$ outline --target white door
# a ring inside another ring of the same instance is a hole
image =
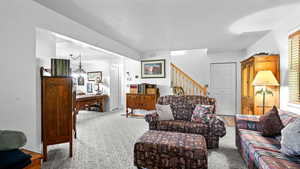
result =
[[[121,81],[119,71],[119,65],[117,64],[112,64],[111,67],[111,86],[110,92],[111,90],[111,100],[110,98],[111,104],[111,110],[118,109],[120,106],[120,99],[121,93],[120,89]]]
[[[212,63],[210,66],[210,85],[209,89],[210,97],[212,97],[216,99],[216,106],[217,114],[224,115],[235,115],[236,113],[236,63]]]

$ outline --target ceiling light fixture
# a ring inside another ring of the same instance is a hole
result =
[[[82,67],[81,58],[81,54],[76,57],[74,57],[71,53],[70,55],[71,59],[75,60],[80,59],[79,62],[79,67],[73,71],[74,73],[79,74],[85,74],[86,72]]]
[[[170,54],[172,56],[176,56],[185,55],[186,53],[186,51],[184,50],[179,50],[177,51],[171,51]]]

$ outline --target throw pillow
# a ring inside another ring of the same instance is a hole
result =
[[[297,120],[287,125],[282,131],[281,148],[281,152],[287,155],[292,156],[300,156],[300,118],[297,119]]]
[[[164,105],[156,104],[156,109],[157,113],[159,116],[159,120],[174,120],[174,119],[170,105]]]
[[[26,144],[27,140],[25,134],[22,132],[18,131],[0,130],[0,151],[6,151],[10,150],[17,149],[24,146]]]
[[[261,124],[262,135],[265,136],[273,136],[280,135],[281,133],[281,131],[284,127],[279,116],[277,108],[274,105],[273,108],[268,112],[264,115],[260,116],[259,120],[260,126]]]
[[[198,104],[195,108],[192,115],[191,121],[194,122],[201,122],[199,123],[204,122],[209,122],[209,121],[213,114],[213,108],[215,108],[211,105],[205,105]]]

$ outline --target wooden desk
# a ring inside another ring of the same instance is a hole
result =
[[[23,169],[41,169],[41,161],[43,157],[43,155],[35,152],[30,151],[25,149],[21,149],[22,152],[23,150],[23,152],[32,156],[31,159],[32,163],[28,166]]]
[[[99,106],[99,112],[104,112],[104,109],[105,101],[108,97],[108,95],[79,95],[81,96],[76,96],[75,114],[74,118],[74,122],[75,138],[77,138],[76,125],[76,119],[77,121],[76,115],[78,114],[79,110],[85,109],[86,107],[91,105],[98,104]]]
[[[86,106],[95,105],[93,104],[97,104],[101,107],[99,107],[99,112],[104,112],[104,105],[105,99],[109,96],[105,95],[82,95],[80,96],[76,96],[76,114],[81,110],[86,108]]]

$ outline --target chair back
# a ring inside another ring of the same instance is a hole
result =
[[[216,106],[215,105],[216,102],[214,98],[210,98],[206,96],[189,95],[181,96],[168,95],[166,96],[159,97],[158,102],[156,103],[163,105],[170,105],[172,110],[173,114],[175,120],[181,120],[190,121],[193,111],[195,108],[197,104],[213,105],[214,107],[213,113],[215,113]]]

